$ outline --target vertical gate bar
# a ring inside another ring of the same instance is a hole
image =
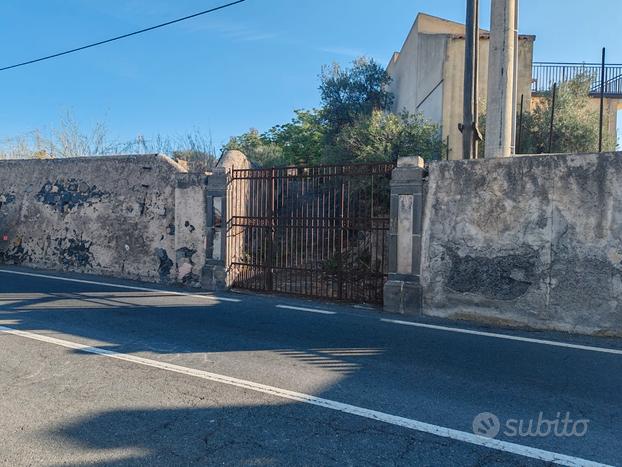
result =
[[[238,217],[236,222],[243,225],[236,228],[236,233],[238,236],[235,252],[236,257],[234,259],[236,263],[240,263],[243,261],[247,263],[246,255],[245,254],[248,247],[246,240],[248,232],[247,227],[242,224],[249,222],[247,217],[242,218]],[[246,184],[246,180],[242,181],[236,179],[236,189],[238,192],[238,201],[237,216],[241,215],[242,211],[242,205],[244,205],[244,209],[248,209],[248,204],[246,200],[246,193],[242,194],[242,183]],[[239,274],[241,270],[246,269],[245,265],[240,267],[236,267],[235,278],[237,280],[237,274]],[[240,254],[243,257],[239,258]]]
[[[355,282],[355,276],[350,273],[354,265],[353,258],[355,257],[350,250],[350,234],[356,226],[352,224],[352,220],[349,215],[351,199],[350,198],[350,184],[353,179],[352,174],[346,174],[344,177],[344,197],[342,205],[343,217],[343,233],[344,267],[344,298],[348,300],[352,297],[352,287]]]
[[[268,251],[270,268],[269,275],[269,286],[271,291],[273,290],[275,281],[274,272],[275,250],[276,226],[277,222],[275,205],[276,177],[277,173],[275,169],[273,169],[271,175],[271,183],[269,188],[270,192],[270,204],[269,206],[271,218],[270,224],[269,237],[270,246]],[[278,286],[278,277],[276,281]]]
[[[249,252],[250,256],[250,264],[247,270],[250,276],[246,278],[254,290],[256,284],[258,268],[257,269],[258,258],[260,254],[259,232],[255,225],[257,221],[256,217],[257,213],[256,206],[258,202],[258,194],[256,179],[250,177],[248,181],[251,191],[252,200],[250,208],[249,230],[250,248]]]
[[[263,198],[265,190],[264,187],[264,180],[262,175],[256,179],[256,183],[258,192],[258,201],[256,206],[257,212],[256,211],[257,217],[255,221],[257,226],[258,245],[257,265],[255,279],[256,277],[256,286],[262,290],[265,290],[265,274],[264,267],[265,263],[264,258],[265,253],[264,240],[264,229],[262,220],[264,215],[263,206]]]
[[[375,186],[376,176],[375,174],[371,176],[370,199],[370,208],[369,208],[371,220],[370,225],[370,248],[371,252],[369,270],[367,271],[369,284],[373,284],[373,291],[370,291],[369,298],[375,298],[377,294],[378,281],[374,278],[377,270],[378,240],[378,236],[380,232],[375,229]]]
[[[291,217],[292,217],[289,191],[290,189],[290,179],[288,174],[286,181],[286,192],[285,196],[287,200],[287,228],[285,233],[286,243],[286,253],[285,264],[288,269],[287,272],[288,279],[286,287],[286,291],[291,292],[291,284],[289,280],[290,275],[291,259],[291,243],[290,239],[291,231]]]
[[[344,266],[343,259],[343,212],[344,190],[344,182],[343,167],[339,176],[340,186],[338,205],[337,204],[339,222],[338,231],[339,235],[338,244],[339,251],[337,256],[338,260],[337,268],[338,272],[338,298],[343,300],[343,276],[344,272],[343,270]]]
[[[329,258],[331,261],[335,259],[334,236],[334,215],[335,211],[334,207],[335,199],[334,192],[335,194],[335,189],[334,185],[335,181],[334,172],[334,168],[329,172],[331,172],[331,182],[329,196],[330,221],[329,238],[329,245],[328,250],[329,254]],[[335,270],[331,270],[331,289],[330,290],[331,298],[334,298],[334,274]],[[331,264],[331,269],[335,267]]]
[[[263,290],[268,290],[267,275],[266,267],[267,261],[267,237],[266,232],[267,205],[268,189],[265,174],[265,169],[261,175],[262,198],[261,201],[261,217],[260,221],[262,237],[262,255],[261,260],[262,268]]]
[[[287,275],[283,273],[284,248],[283,235],[284,224],[283,219],[283,191],[285,170],[279,170],[277,175],[276,186],[276,227],[275,246],[277,253],[276,273],[279,285],[279,291],[283,291]]]
[[[305,294],[310,295],[309,290],[311,284],[309,280],[307,269],[308,269],[308,255],[309,239],[308,235],[309,227],[309,199],[310,201],[309,192],[309,181],[311,177],[307,176],[304,183],[305,189],[304,205],[305,217],[303,229],[304,233],[304,258],[303,263],[305,286],[304,284]]]
[[[319,245],[320,237],[319,225],[320,217],[320,194],[321,196],[320,187],[320,171],[316,169],[315,186],[315,198],[316,202],[314,212],[315,212],[314,233],[315,238],[314,243],[313,263],[314,273],[314,280],[318,285],[319,293],[322,294],[321,288],[321,284],[318,267],[319,262],[318,259],[318,255],[320,244]]]
[[[305,216],[306,194],[306,167],[301,175],[300,182],[300,214],[298,222],[299,239],[300,241],[299,249],[300,259],[299,268],[297,271],[296,275],[299,281],[299,289],[301,294],[307,295],[306,285],[306,279],[304,270],[305,266],[305,249],[306,247],[304,233],[305,235],[305,223],[306,221]]]
[[[299,214],[297,223],[297,227],[299,244],[298,248],[299,254],[299,260],[298,269],[296,272],[296,276],[298,280],[298,287],[299,293],[306,295],[305,283],[303,270],[304,268],[304,214],[305,192],[305,180],[304,169],[299,180]]]

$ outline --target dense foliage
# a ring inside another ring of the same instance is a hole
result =
[[[599,117],[598,100],[589,96],[592,81],[592,77],[588,75],[581,75],[559,85],[556,92],[550,153],[582,153],[598,151],[599,125]],[[549,152],[549,138],[551,134],[552,90],[542,96],[534,96],[531,110],[525,111],[523,115],[520,143],[516,150],[522,154],[539,154]],[[605,121],[603,146],[605,150],[615,150],[616,142],[606,129],[609,122]],[[484,134],[486,118],[484,114],[481,118],[481,127]],[[480,151],[483,156],[483,145],[480,145]]]
[[[388,90],[390,78],[384,69],[373,61],[361,58],[354,61],[350,68],[344,69],[337,65],[323,68],[320,78],[321,108],[295,111],[295,116],[289,123],[278,125],[263,133],[254,129],[231,139],[224,149],[239,149],[258,165],[267,166],[351,162],[385,161],[394,160],[401,156],[420,155],[427,159],[437,158],[442,151],[442,145],[439,126],[426,121],[422,116],[403,113],[398,115],[389,113],[394,98]]]
[[[598,150],[599,124],[599,113],[596,100],[590,97],[589,93],[592,80],[589,75],[583,75],[563,83],[557,89],[553,122],[552,144],[551,153],[572,153],[593,152]],[[552,102],[552,91],[542,99],[538,100],[533,110],[524,116],[521,143],[521,153],[537,153],[548,152]],[[604,148],[610,150],[615,150],[616,143],[605,129],[604,134]]]

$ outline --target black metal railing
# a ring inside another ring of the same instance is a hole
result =
[[[590,87],[590,95],[599,95],[601,90],[601,64],[595,63],[564,63],[542,62],[534,62],[532,74],[532,93],[542,93],[549,92],[555,83],[560,84],[568,81],[582,75],[589,76],[591,80]],[[605,67],[605,80],[604,93],[606,97],[622,98],[622,64],[607,64]]]

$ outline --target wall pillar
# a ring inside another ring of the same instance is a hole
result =
[[[420,282],[422,215],[423,205],[423,180],[424,160],[419,157],[406,157],[398,159],[398,164],[392,173],[391,184],[389,250],[389,270],[388,279],[384,287],[384,311],[407,314],[422,313],[422,290]]]
[[[226,244],[227,194],[227,176],[224,168],[216,167],[207,179],[207,185],[205,193],[206,201],[206,258],[202,276],[202,287],[209,290],[222,290],[228,288],[226,265]]]
[[[200,287],[203,263],[205,255],[205,200],[204,196],[205,180],[205,175],[197,173],[181,173],[176,175],[175,200],[175,224],[172,230],[175,237],[175,274],[174,281],[192,287]]]

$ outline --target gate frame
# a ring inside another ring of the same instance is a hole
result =
[[[265,286],[259,285],[249,289],[271,293],[280,293],[311,297],[322,299],[355,301],[358,294],[354,288],[350,288],[348,297],[343,285],[344,276],[347,272],[342,264],[342,254],[337,254],[336,259],[339,263],[336,274],[338,286],[334,289],[327,288],[325,294],[313,285],[313,275],[319,276],[323,270],[310,268],[305,270],[312,278],[310,288],[312,292],[308,293],[304,285],[305,292],[288,290],[273,286],[274,272],[270,265],[274,260],[275,237],[279,229],[292,229],[301,227],[294,225],[296,221],[312,219],[316,221],[325,215],[315,217],[306,215],[277,217],[276,205],[276,188],[280,180],[311,179],[325,177],[341,177],[340,203],[344,203],[344,183],[348,183],[356,177],[375,176],[385,177],[391,183],[392,173],[396,166],[395,162],[378,162],[380,163],[314,165],[281,167],[275,168],[249,168],[237,169],[233,166],[227,174],[227,181],[226,194],[230,210],[224,214],[226,218],[226,250],[224,254],[226,273],[226,283],[228,287],[234,286],[235,279],[233,270],[234,266],[257,268],[264,271],[264,278]],[[262,226],[267,234],[268,240],[265,246],[267,250],[267,262],[260,264],[243,263],[239,264],[232,260],[233,248],[230,240],[231,236],[240,235],[250,227],[258,227],[251,225],[240,225],[232,223],[234,218],[248,221],[254,218],[270,223],[270,225]],[[369,296],[360,301],[381,303],[385,284],[390,270],[388,253],[391,217],[390,202],[386,205],[387,211],[386,216],[374,218],[373,204],[375,197],[374,186],[372,182],[369,199],[371,208],[369,220],[374,227],[350,229],[342,218],[344,206],[339,207],[333,206],[338,214],[334,214],[339,218],[340,225],[324,227],[335,231],[332,236],[341,236],[349,230],[365,232],[384,231],[386,236],[382,241],[382,250],[387,252],[382,254],[381,265],[385,265],[381,273],[384,279],[378,278],[381,282],[376,290],[379,292],[376,299]],[[237,195],[243,201],[253,197],[248,186],[234,187],[233,182],[243,180],[266,180],[267,185],[265,204],[260,215],[246,216],[239,216],[234,206],[240,207],[239,202],[232,198]],[[289,269],[296,270],[296,266],[278,266],[278,269]],[[233,228],[240,228],[241,232],[230,234]],[[294,219],[294,224],[288,226],[287,219]],[[377,274],[370,271],[369,280]],[[320,229],[316,234],[322,229],[316,225],[308,228]],[[289,171],[296,171],[296,175],[290,175]],[[386,194],[390,196],[390,186]],[[325,220],[329,221],[333,218],[329,216]],[[374,249],[380,248],[378,243]],[[323,192],[317,191],[318,195]],[[342,245],[339,249],[344,250]]]

